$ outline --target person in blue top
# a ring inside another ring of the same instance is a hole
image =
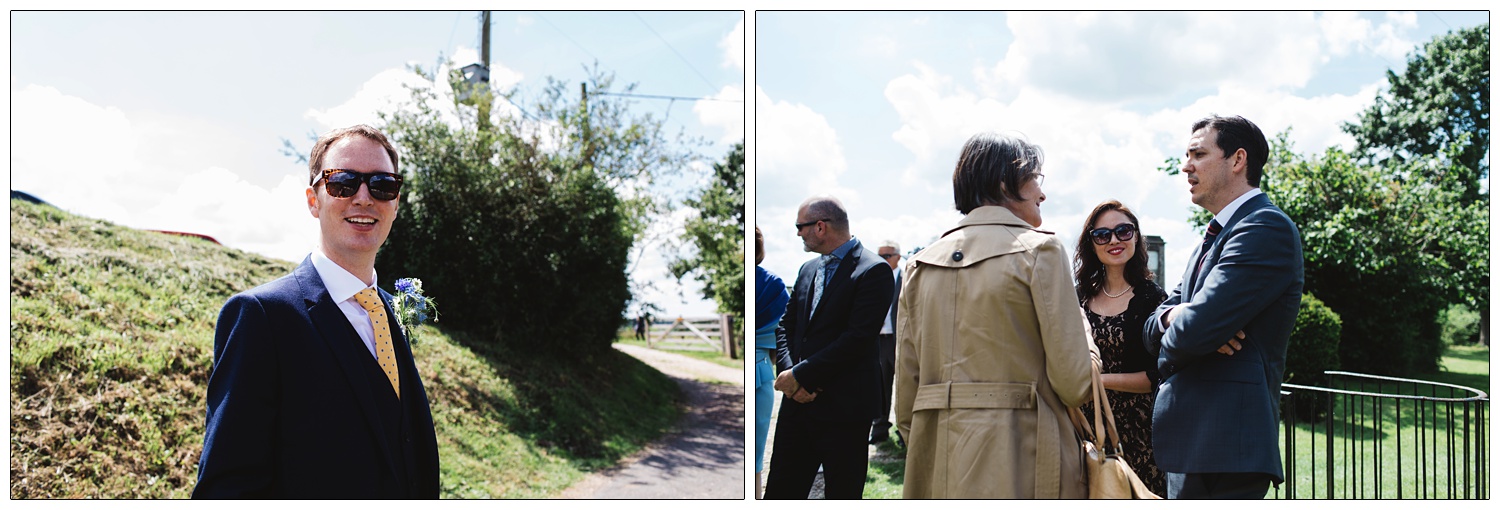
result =
[[[755,389],[756,407],[755,425],[756,455],[756,498],[760,499],[762,495],[762,474],[764,466],[764,452],[768,434],[770,417],[774,401],[774,390],[775,368],[772,359],[776,346],[775,332],[786,309],[790,296],[782,279],[759,265],[765,258],[763,236],[757,225],[755,229],[756,267],[755,289],[756,293]]]

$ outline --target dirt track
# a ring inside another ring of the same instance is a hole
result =
[[[686,397],[688,408],[672,431],[615,467],[590,475],[565,491],[560,497],[574,499],[744,499],[746,495],[744,425],[746,396],[743,371],[675,354],[635,346],[616,344],[615,348],[645,362],[676,380]]]

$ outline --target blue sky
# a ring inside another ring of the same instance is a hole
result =
[[[1020,134],[1045,150],[1043,229],[1055,231],[1072,253],[1085,215],[1097,202],[1116,197],[1138,213],[1143,231],[1166,240],[1166,284],[1175,287],[1200,234],[1187,224],[1192,206],[1184,176],[1168,176],[1156,170],[1166,158],[1182,154],[1192,121],[1212,113],[1246,116],[1270,136],[1288,129],[1299,153],[1353,143],[1338,127],[1368,106],[1384,86],[1386,69],[1404,70],[1406,55],[1437,34],[1488,22],[1486,12],[1286,12],[1264,13],[1125,12],[1004,13],[1000,12],[758,12],[755,21],[755,221],[766,234],[766,268],[791,280],[808,255],[793,229],[796,207],[808,196],[827,193],[839,197],[850,211],[852,232],[872,249],[887,238],[899,242],[904,252],[930,243],[962,218],[952,207],[951,176],[960,147],[969,136],[982,130]]]
[[[226,245],[298,262],[317,241],[316,223],[303,205],[306,167],[281,154],[281,139],[289,139],[304,153],[310,148],[309,134],[356,123],[377,123],[374,113],[407,96],[401,85],[411,80],[408,63],[432,69],[448,56],[459,66],[478,61],[479,24],[477,11],[439,12],[12,12],[10,17],[11,119],[11,185],[71,211],[139,228],[197,232],[213,236]],[[549,76],[576,84],[594,62],[615,75],[617,85],[635,83],[639,94],[733,101],[635,99],[631,111],[666,119],[665,129],[709,141],[699,152],[704,160],[663,186],[675,198],[706,180],[711,162],[719,160],[744,136],[745,39],[742,12],[494,12],[491,38],[492,84],[535,98]],[[642,296],[672,314],[714,314],[714,304],[702,299],[696,281],[679,287],[666,272],[657,241],[633,258],[633,279],[653,285]],[[671,234],[691,210],[680,208],[658,222],[657,239]]]

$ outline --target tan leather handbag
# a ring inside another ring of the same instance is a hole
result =
[[[1094,409],[1094,427],[1090,429],[1087,419],[1078,408],[1069,408],[1069,414],[1075,427],[1075,431],[1082,446],[1090,499],[1163,499],[1147,488],[1119,453],[1121,449],[1113,413],[1103,388],[1099,365],[1091,362]],[[1094,433],[1095,429],[1104,431],[1103,451],[1098,447],[1099,439]]]

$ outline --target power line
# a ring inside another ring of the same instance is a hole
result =
[[[576,41],[572,39],[569,35],[554,24],[544,16],[537,12],[537,17],[541,19],[545,22],[571,43],[582,51],[590,56],[594,61],[598,62],[600,59],[589,51]]]
[[[694,67],[690,62],[679,52],[648,23],[636,12],[631,13],[649,30],[661,40],[663,44],[667,46],[684,64],[698,76],[712,89],[716,86]]]
[[[601,95],[654,99],[680,100],[701,101],[718,101],[738,103],[743,103],[742,99],[731,99],[708,97],[696,97],[674,96],[623,93],[607,92],[597,92],[594,94]]]

